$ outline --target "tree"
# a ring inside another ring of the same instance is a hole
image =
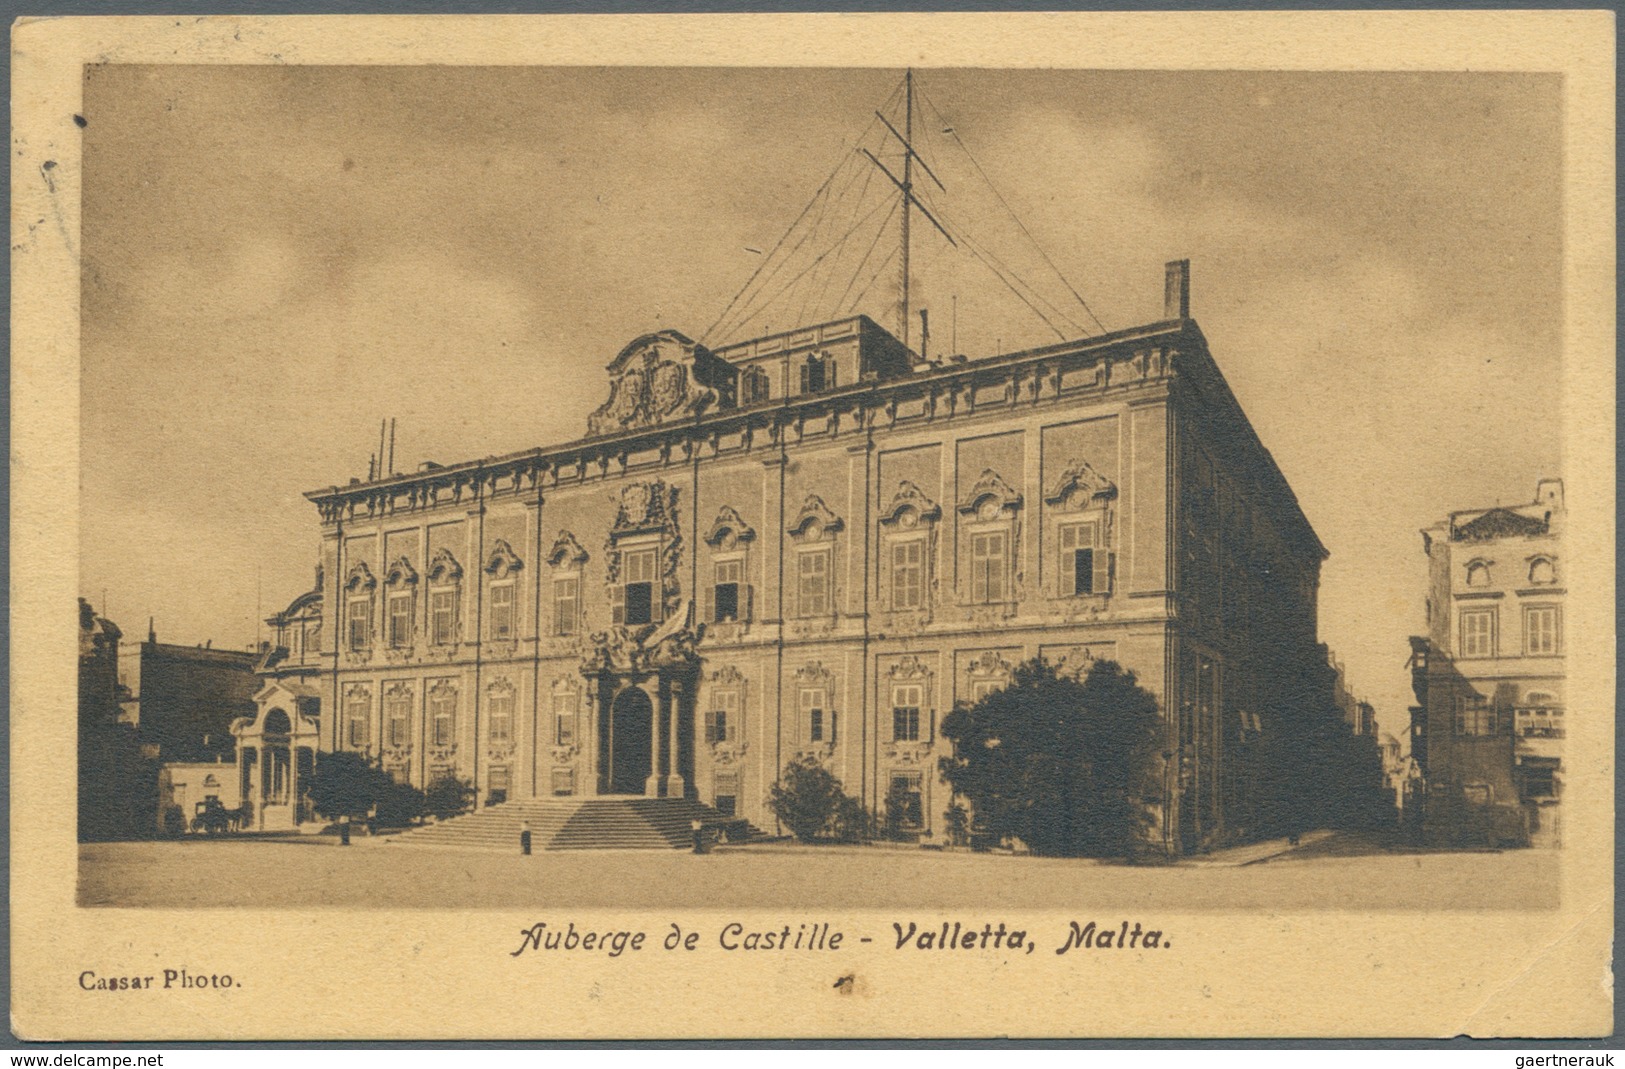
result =
[[[309,789],[311,803],[316,812],[328,819],[374,815],[380,825],[401,826],[419,818],[424,810],[424,795],[413,787],[397,782],[379,766],[362,755],[352,752],[337,751],[318,754]]]
[[[424,793],[424,809],[440,820],[450,819],[469,810],[474,799],[475,791],[471,781],[456,777],[453,773],[443,772],[435,778]]]
[[[1015,668],[1010,684],[971,705],[959,705],[943,722],[943,733],[954,745],[954,756],[941,759],[941,770],[957,795],[964,796],[993,836],[1018,838],[1036,853],[1061,856],[1127,856],[1135,851],[1152,819],[1147,799],[1160,797],[1157,761],[1163,725],[1154,695],[1137,685],[1136,676],[1113,661],[1095,661],[1083,680],[1060,673],[1036,658]]]
[[[809,756],[798,759],[787,766],[779,781],[770,789],[769,804],[776,817],[801,841],[809,842],[824,838],[854,841],[863,837],[867,830],[868,816],[859,802],[845,793],[842,783],[815,758]]]

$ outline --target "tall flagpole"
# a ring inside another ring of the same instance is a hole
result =
[[[902,272],[901,299],[901,337],[906,349],[909,345],[910,327],[910,231],[913,150],[912,142],[912,69],[908,68],[905,74],[905,119],[903,180],[901,185],[902,197],[901,238],[902,244],[901,267]]]

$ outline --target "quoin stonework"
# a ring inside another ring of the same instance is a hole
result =
[[[1159,697],[1167,723],[1158,835],[1171,851],[1188,852],[1247,835],[1253,812],[1246,751],[1305,704],[1303,683],[1326,665],[1315,631],[1319,568],[1327,553],[1235,399],[1190,312],[1188,262],[1168,264],[1163,318],[1144,326],[1013,354],[925,359],[867,317],[840,319],[710,350],[669,329],[636,338],[608,363],[605,400],[579,438],[559,445],[314,490],[321,554],[316,585],[270,621],[277,636],[253,717],[237,723],[243,793],[268,827],[302,820],[300,785],[317,751],[359,751],[415,785],[449,772],[473,781],[481,808],[520,798],[634,796],[698,801],[771,829],[766,796],[785,765],[810,755],[873,809],[890,799],[920,836],[941,835],[950,797],[937,772],[944,714],[1004,684],[1013,665],[1037,655],[1070,672],[1113,658]]]

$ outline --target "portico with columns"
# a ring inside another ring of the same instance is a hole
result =
[[[240,798],[254,807],[248,827],[262,831],[294,830],[312,819],[306,797],[319,743],[320,692],[310,686],[291,680],[274,680],[255,695],[256,713],[252,718],[240,718],[230,726],[237,743]]]

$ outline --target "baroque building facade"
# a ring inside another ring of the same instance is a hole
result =
[[[942,835],[949,793],[937,770],[944,714],[1004,684],[1013,665],[1036,656],[1073,672],[1106,658],[1130,667],[1162,703],[1167,723],[1160,834],[1171,851],[1190,851],[1250,833],[1245,753],[1293,707],[1318,659],[1315,600],[1325,550],[1225,382],[1188,310],[1188,263],[1169,264],[1165,318],[1146,326],[1008,355],[927,361],[862,315],[709,350],[670,330],[639,337],[608,364],[609,397],[588,419],[587,436],[565,444],[310,492],[322,526],[317,585],[271,621],[278,639],[255,717],[240,723],[240,744],[252,756],[263,720],[280,713],[271,748],[292,746],[281,798],[294,805],[304,751],[357,750],[419,786],[446,772],[472,780],[481,807],[514,798],[642,795],[692,798],[772,828],[767,795],[786,764],[806,756],[823,764],[869,807],[902,806],[902,824],[923,836]]]
[[[1535,845],[1555,846],[1561,843],[1562,748],[1566,730],[1564,654],[1564,604],[1567,581],[1561,547],[1566,514],[1561,480],[1540,479],[1532,501],[1518,505],[1459,510],[1421,532],[1430,570],[1426,612],[1428,635],[1411,638],[1413,686],[1419,704],[1412,711],[1412,751],[1425,779],[1424,832],[1441,841],[1526,838]]]

